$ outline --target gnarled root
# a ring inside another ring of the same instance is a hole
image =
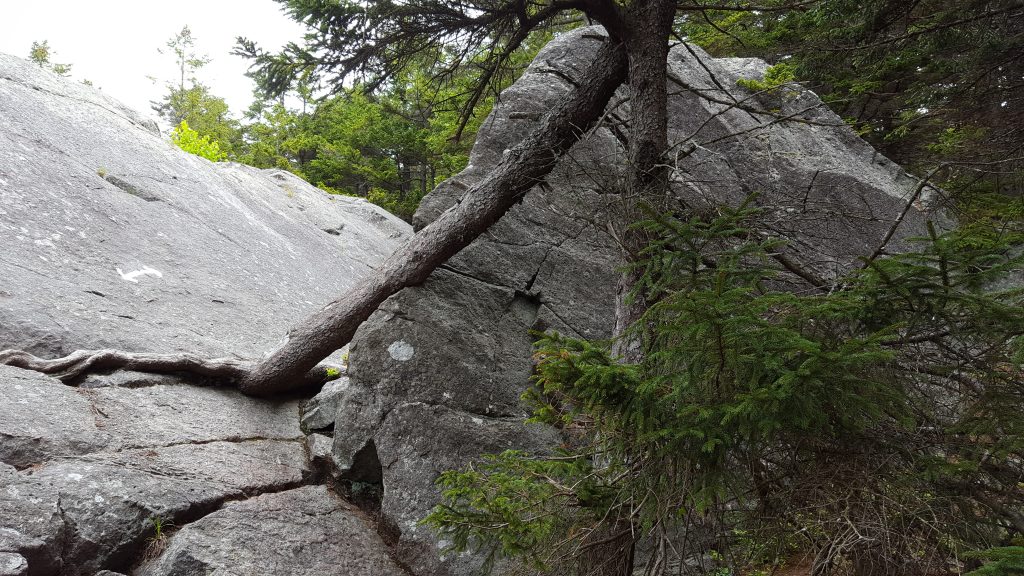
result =
[[[252,363],[234,358],[205,359],[190,353],[166,354],[144,353],[131,353],[110,349],[97,350],[79,350],[62,358],[47,360],[20,350],[0,350],[0,363],[39,372],[53,376],[65,383],[70,383],[88,373],[102,370],[119,369],[156,373],[166,373],[185,372],[228,381],[235,385],[251,372]]]
[[[148,353],[131,353],[113,349],[93,350],[78,350],[67,356],[55,359],[42,359],[23,350],[0,350],[0,363],[53,376],[66,384],[74,385],[76,380],[90,373],[106,370],[131,370],[150,373],[185,373],[211,378],[251,396],[267,396],[279,393],[315,389],[344,372],[344,368],[322,364],[318,365],[280,389],[268,389],[252,384],[257,366],[253,362],[229,357],[210,359],[187,353],[166,354]]]

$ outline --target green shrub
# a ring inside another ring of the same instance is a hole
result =
[[[974,552],[966,555],[967,557],[979,559],[985,562],[984,566],[967,574],[966,576],[1015,576],[1024,575],[1024,546],[1011,546],[1007,547],[994,548],[978,552]]]
[[[216,142],[210,140],[209,136],[200,136],[198,132],[190,128],[187,122],[183,120],[172,132],[171,137],[171,142],[186,152],[200,156],[214,162],[220,162],[227,159],[227,154],[221,150],[220,145]]]
[[[737,85],[746,89],[757,92],[771,90],[778,88],[795,80],[795,68],[785,62],[781,62],[773,66],[769,67],[766,71],[762,80],[752,79],[742,79],[737,80]]]

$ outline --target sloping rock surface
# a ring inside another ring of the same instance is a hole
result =
[[[189,351],[205,355],[257,356],[272,347],[290,324],[334,298],[360,279],[410,235],[406,223],[362,199],[329,195],[284,172],[209,161],[184,153],[154,132],[156,126],[97,90],[61,79],[24,60],[0,54],[0,246],[0,344],[44,355],[62,355],[77,349],[114,347],[141,352]]]
[[[0,467],[0,552],[22,555],[28,564],[27,574],[89,575],[102,568],[126,569],[136,561],[154,531],[154,521],[181,525],[219,508],[226,501],[302,485],[310,473],[299,425],[299,400],[271,404],[247,398],[234,391],[209,389],[188,385],[158,385],[141,389],[109,388],[86,390],[71,388],[51,378],[16,368],[0,366],[0,445],[5,446]],[[38,416],[34,422],[25,422],[25,413]],[[69,434],[69,424],[77,427],[78,435]]]
[[[443,469],[460,466],[475,455],[507,449],[545,450],[553,444],[552,432],[521,424],[524,413],[518,397],[530,380],[531,330],[552,329],[589,338],[609,337],[619,256],[608,230],[618,207],[624,146],[618,121],[629,116],[628,101],[613,102],[602,125],[570,152],[543,185],[535,188],[487,233],[433,274],[423,286],[407,289],[393,297],[360,328],[351,347],[350,383],[330,393],[330,406],[336,407],[333,460],[341,476],[380,475],[383,479],[382,517],[399,535],[399,557],[418,574],[469,574],[480,561],[470,556],[440,556],[445,543],[416,522],[439,500],[433,481]],[[829,280],[881,245],[909,200],[926,200],[934,191],[917,192],[919,182],[865,144],[811,93],[794,86],[769,94],[753,94],[736,86],[739,78],[760,78],[767,66],[757,60],[716,60],[694,47],[679,44],[670,53],[670,140],[677,159],[671,188],[677,201],[705,211],[719,204],[737,206],[755,192],[765,230],[788,241],[787,256],[814,274]],[[522,78],[506,91],[479,133],[467,170],[442,184],[424,200],[416,216],[416,226],[427,225],[485,175],[509,148],[526,136],[588,66],[604,34],[600,29],[585,28],[557,37],[539,55]],[[906,235],[922,229],[924,203],[919,201],[893,236],[895,249]]]
[[[57,77],[23,60],[0,54],[0,328],[0,349],[21,348],[43,356],[61,355],[83,347],[257,357],[272,347],[291,325],[365,276],[411,234],[410,226],[363,200],[329,195],[286,173],[210,162],[178,150],[157,133],[155,125],[100,92]],[[90,377],[80,389],[36,373],[0,365],[0,574],[85,576],[137,572],[140,561],[169,546],[157,564],[164,573],[196,573],[190,524],[209,515],[270,514],[275,521],[252,524],[224,550],[254,562],[240,572],[218,571],[231,557],[213,554],[204,565],[220,573],[271,573],[253,567],[272,558],[277,574],[395,573],[386,548],[365,516],[319,488],[302,488],[317,481],[300,424],[300,400],[253,400],[231,390],[198,387],[177,377],[127,373]],[[352,549],[323,555],[343,535],[361,552],[328,570],[323,568]],[[321,557],[318,564],[295,552],[297,539],[320,543],[307,551]]]

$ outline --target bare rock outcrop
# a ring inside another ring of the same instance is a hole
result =
[[[62,356],[74,350],[114,347],[136,352],[190,352],[213,357],[231,355],[257,357],[277,343],[286,328],[354,284],[408,237],[411,229],[401,220],[362,199],[327,194],[286,172],[209,161],[183,152],[152,131],[156,126],[97,90],[62,79],[24,60],[0,54],[0,246],[0,346],[23,349],[41,356]]]

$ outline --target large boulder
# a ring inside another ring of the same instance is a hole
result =
[[[214,163],[182,152],[157,133],[155,124],[94,89],[64,80],[21,59],[0,55],[0,346],[52,357],[80,349],[109,347],[142,352],[190,352],[212,356],[256,357],[275,346],[289,326],[337,296],[373,270],[412,233],[409,225],[364,200],[330,195],[285,172]],[[231,390],[198,387],[180,377],[125,373],[94,376],[75,389],[33,372],[0,365],[0,574],[73,576],[135,571],[144,559],[156,562],[148,573],[192,574],[225,565],[255,574],[264,558],[273,560],[277,574],[324,574],[323,565],[358,546],[359,551],[340,573],[397,573],[372,520],[319,487],[303,488],[319,482],[300,427],[301,399],[255,400]],[[244,527],[219,553],[206,552],[201,529],[235,514],[267,519]],[[352,543],[329,556],[322,553],[342,537]],[[230,566],[231,554],[252,559],[251,567]],[[297,553],[298,539],[309,543],[306,556]]]
[[[619,256],[608,227],[614,226],[625,166],[621,120],[630,117],[624,89],[599,127],[570,151],[550,176],[481,237],[438,270],[421,286],[408,288],[391,298],[358,330],[351,347],[350,381],[329,393],[329,406],[335,411],[333,461],[340,476],[383,479],[382,518],[398,536],[400,558],[418,574],[472,573],[480,558],[442,554],[446,543],[418,522],[440,498],[433,481],[442,470],[460,466],[480,454],[515,448],[544,451],[556,442],[552,431],[521,423],[526,413],[519,399],[531,376],[532,331],[552,329],[587,338],[607,338],[611,331]],[[670,139],[675,160],[671,186],[675,198],[698,210],[722,204],[737,206],[755,192],[766,231],[789,242],[786,255],[809,274],[828,280],[848,269],[859,256],[873,253],[891,234],[894,248],[927,217],[923,202],[933,193],[861,140],[813,94],[794,86],[769,94],[752,94],[736,85],[740,78],[759,79],[767,65],[757,60],[711,58],[697,47],[679,44],[670,55]],[[427,225],[487,174],[513,146],[538,125],[538,121],[571,87],[571,80],[587,69],[604,35],[600,29],[583,28],[559,36],[544,48],[523,76],[503,94],[480,131],[467,168],[425,198],[414,220],[417,227]],[[894,225],[911,198],[919,200],[900,226]]]
[[[224,574],[276,576],[293,576],[300,565],[305,574],[342,575],[407,576],[406,572],[388,555],[386,547],[378,534],[369,530],[363,513],[322,486],[309,486],[274,494],[266,494],[241,502],[233,503],[185,527],[167,544],[168,548],[158,559],[142,567],[138,576],[205,576],[209,574]],[[268,533],[277,536],[274,546],[265,545]]]

